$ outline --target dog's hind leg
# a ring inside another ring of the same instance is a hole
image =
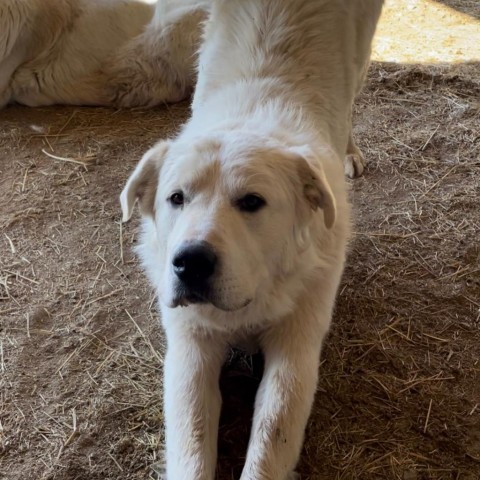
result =
[[[354,140],[351,128],[350,131],[347,148],[346,155],[344,161],[344,167],[345,175],[350,178],[356,178],[362,176],[366,165],[366,161],[361,151],[356,144]]]
[[[349,116],[349,135],[346,155],[344,159],[344,171],[346,176],[353,179],[362,176],[366,165],[366,160],[363,154],[356,144],[354,140],[352,128],[352,109]],[[359,96],[366,79],[370,63],[368,59],[364,64],[360,74],[355,96]],[[378,12],[380,12],[382,5],[381,1],[377,3]],[[369,51],[368,57],[370,57],[370,53]]]

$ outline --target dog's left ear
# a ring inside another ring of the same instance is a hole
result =
[[[154,212],[154,205],[158,180],[161,168],[169,147],[170,142],[164,141],[156,145],[146,152],[129,178],[120,196],[120,200],[122,211],[122,222],[128,221],[131,217],[135,201],[138,199],[142,215],[153,216]]]
[[[336,203],[333,193],[320,163],[315,157],[308,147],[299,147],[290,149],[301,157],[298,162],[298,171],[303,187],[303,192],[309,204],[314,211],[320,208],[323,210],[325,224],[328,229],[332,228],[335,222],[336,216]]]

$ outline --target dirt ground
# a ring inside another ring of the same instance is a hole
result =
[[[319,387],[299,467],[302,480],[439,479],[478,480],[480,476],[480,72],[479,62],[480,4],[474,0],[435,2],[399,0],[390,2],[381,25],[367,86],[355,106],[355,134],[370,163],[364,177],[351,183],[351,197],[355,207],[355,232],[331,330],[324,348]],[[114,111],[105,109],[57,107],[32,109],[14,106],[0,112],[0,480],[131,480],[152,478],[162,447],[161,373],[164,344],[152,293],[132,251],[137,239],[138,217],[121,227],[118,195],[128,175],[146,148],[158,139],[173,134],[188,116],[187,103],[151,111]],[[248,358],[239,358],[222,376],[224,403],[219,450],[219,480],[239,477],[245,450],[251,405],[259,375]]]

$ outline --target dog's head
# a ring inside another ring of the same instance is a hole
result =
[[[124,222],[130,218],[134,204],[137,198],[143,215],[151,218],[155,225],[156,235],[156,265],[148,265],[159,273],[161,301],[169,307],[208,303],[225,312],[238,310],[261,297],[264,292],[271,291],[278,279],[289,275],[295,267],[295,259],[310,245],[309,226],[314,215],[324,215],[320,220],[328,230],[335,222],[336,209],[334,197],[319,162],[305,148],[288,148],[275,143],[268,144],[253,135],[247,136],[230,132],[213,138],[201,138],[187,142],[181,140],[162,142],[147,152],[130,177],[121,195]]]

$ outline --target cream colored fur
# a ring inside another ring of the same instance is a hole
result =
[[[150,106],[181,100],[190,94],[195,80],[194,61],[201,31],[201,24],[206,15],[205,1],[197,0],[178,2],[171,0],[159,0],[154,6],[150,0],[1,0],[0,5],[0,108],[14,102],[30,106],[38,106],[55,104],[98,105],[125,107]]]
[[[166,476],[167,480],[213,480],[215,471],[218,422],[221,400],[217,379],[229,345],[248,340],[260,346],[265,356],[265,371],[257,396],[249,446],[241,480],[284,480],[291,478],[301,450],[305,427],[315,394],[322,341],[327,333],[343,268],[350,229],[350,210],[342,160],[347,150],[353,151],[350,122],[352,102],[362,83],[369,56],[370,45],[382,4],[382,0],[215,0],[205,31],[198,67],[199,75],[190,119],[175,139],[161,142],[148,151],[127,182],[121,196],[124,220],[129,220],[136,199],[140,200],[144,229],[139,252],[147,272],[157,291],[168,344],[165,362]],[[219,258],[206,303],[196,304],[181,295],[171,261],[185,242],[203,242],[213,247]],[[239,209],[239,199],[252,192],[264,198],[267,204],[252,214]],[[183,206],[175,207],[169,200],[174,192],[183,194]]]

